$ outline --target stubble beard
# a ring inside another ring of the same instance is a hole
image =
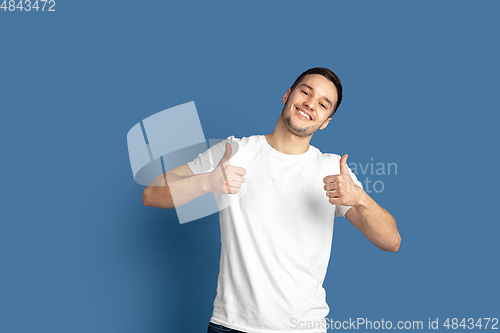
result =
[[[300,127],[292,122],[291,118],[295,108],[291,109],[293,108],[287,104],[284,105],[281,115],[283,122],[285,126],[290,132],[299,137],[307,137],[311,136],[315,133],[318,128],[314,128],[313,126],[305,127]],[[285,112],[288,110],[290,112]]]

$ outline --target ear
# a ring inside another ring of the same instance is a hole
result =
[[[289,88],[283,97],[282,102],[283,100],[283,104],[286,104],[286,102],[290,94],[291,90]]]
[[[319,129],[322,130],[326,128],[329,123],[332,119],[331,117],[329,118],[323,123]]]

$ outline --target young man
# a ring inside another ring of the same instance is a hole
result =
[[[209,192],[213,192],[220,207],[221,245],[221,257],[217,293],[208,332],[325,332],[321,325],[329,312],[325,291],[322,286],[329,259],[335,216],[344,216],[372,242],[382,250],[394,252],[399,248],[400,238],[394,218],[363,191],[359,182],[347,167],[347,155],[324,154],[308,143],[314,133],[327,127],[342,100],[342,87],[337,76],[327,68],[312,68],[301,74],[283,97],[284,106],[274,131],[270,134],[237,139],[232,136],[201,154],[196,159],[161,176],[144,190],[144,205],[165,208],[174,208]],[[164,178],[168,181],[168,186],[154,186]]]

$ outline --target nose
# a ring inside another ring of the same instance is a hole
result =
[[[304,101],[304,105],[308,107],[310,110],[314,110],[314,104],[315,106],[314,98],[310,97],[308,98]]]

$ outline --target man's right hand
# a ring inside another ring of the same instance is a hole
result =
[[[232,148],[230,144],[226,142],[225,149],[226,147],[225,153],[218,165],[209,175],[208,180],[209,191],[214,193],[223,194],[236,194],[245,181],[244,175],[246,174],[246,170],[243,168],[230,165],[230,159],[232,152]]]

